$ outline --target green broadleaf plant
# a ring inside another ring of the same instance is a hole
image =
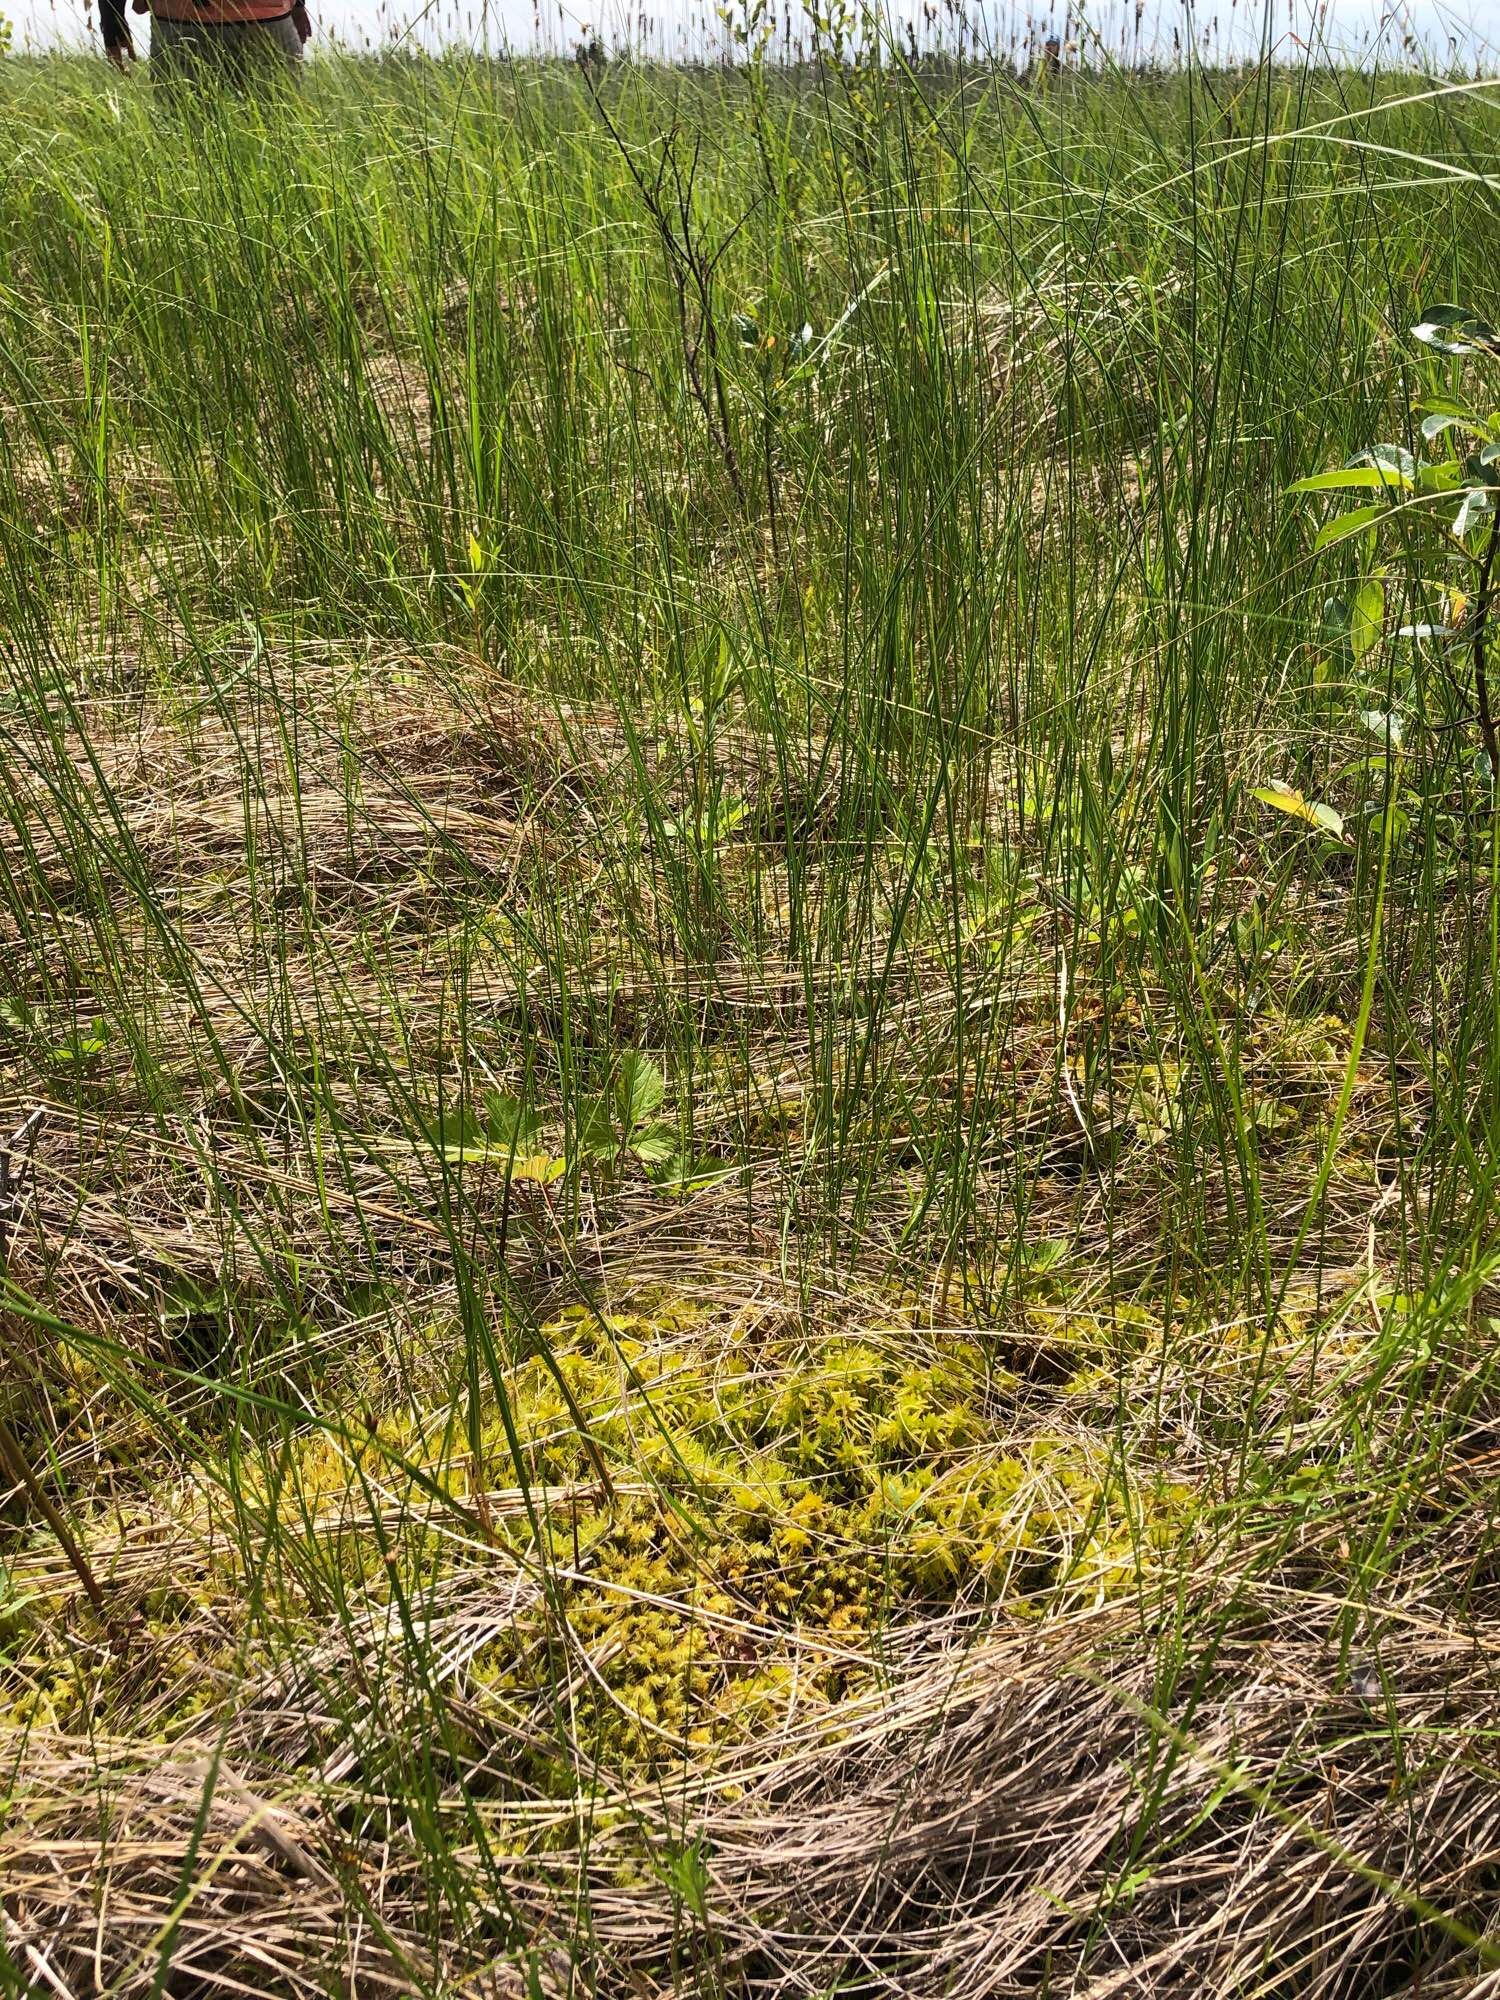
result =
[[[1491,697],[1487,658],[1494,564],[1500,541],[1500,415],[1452,393],[1425,396],[1413,405],[1414,428],[1423,444],[1448,455],[1422,462],[1402,444],[1374,443],[1336,470],[1315,473],[1294,482],[1289,491],[1308,494],[1379,489],[1384,499],[1332,517],[1316,532],[1314,552],[1353,541],[1372,553],[1383,537],[1401,536],[1401,545],[1452,601],[1467,603],[1466,618],[1404,625],[1396,635],[1439,650],[1451,679],[1458,655],[1470,654],[1474,719],[1482,750],[1481,772],[1500,769],[1500,731]],[[1350,599],[1329,598],[1323,613],[1323,638],[1335,640],[1355,667],[1375,651],[1384,635],[1387,600],[1384,571],[1368,564]],[[1435,305],[1412,329],[1414,338],[1437,353],[1457,360],[1500,355],[1500,335],[1467,305]],[[1400,717],[1386,733],[1392,750],[1401,747]],[[1284,811],[1302,812],[1301,796],[1287,792]]]

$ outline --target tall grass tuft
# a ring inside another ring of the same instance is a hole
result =
[[[1306,480],[1382,443],[1430,460],[1419,418],[1461,391],[1482,423],[1497,364],[1410,337],[1438,301],[1493,312],[1500,114],[1490,82],[1275,55],[1210,65],[1031,67],[835,23],[796,61],[753,13],[736,64],[323,57],[300,92],[177,102],[67,56],[0,63],[0,1314],[0,1984],[64,1994],[1479,1994],[1495,1977],[1499,1033],[1495,775],[1477,732],[1472,600],[1409,517],[1330,537]]]

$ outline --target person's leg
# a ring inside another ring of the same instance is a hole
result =
[[[229,25],[222,30],[229,45],[228,50],[237,75],[242,80],[257,78],[264,80],[276,75],[296,77],[300,75],[302,59],[301,37],[290,17],[268,22]]]
[[[245,83],[253,77],[300,74],[303,44],[294,22],[289,17],[265,23],[220,23],[153,18],[151,42],[152,70],[165,82],[184,81]]]
[[[291,15],[266,25],[259,31],[267,38],[278,62],[289,68],[294,75],[300,75],[303,58],[303,39]]]
[[[180,84],[202,76],[205,64],[204,24],[192,21],[175,21],[152,16],[150,37],[150,72],[153,78],[166,85]]]

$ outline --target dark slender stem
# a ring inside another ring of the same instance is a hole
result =
[[[18,1483],[42,1516],[79,1579],[96,1613],[104,1618],[105,1604],[102,1592],[87,1561],[60,1513],[43,1490],[31,1470],[21,1446],[4,1420],[0,1418],[0,1461],[10,1477]]]
[[[697,147],[684,180],[679,159],[675,126],[664,141],[655,187],[645,180],[605,105],[592,74],[584,68],[584,80],[598,117],[623,159],[658,234],[673,285],[680,342],[690,390],[703,415],[710,437],[722,457],[737,504],[745,505],[746,492],[733,441],[714,310],[713,289],[716,263],[745,220],[743,216],[728,239],[711,252],[696,243],[693,213],[693,186],[697,164]],[[697,363],[700,345],[707,349],[714,398],[711,402]],[[679,221],[674,225],[662,193],[670,166]],[[690,282],[695,296],[698,324],[696,333],[690,326],[688,291]]]
[[[1473,649],[1476,703],[1480,733],[1490,765],[1492,793],[1500,777],[1500,738],[1491,703],[1487,669],[1487,627],[1492,587],[1493,568],[1500,541],[1500,514],[1493,521],[1480,566],[1473,611],[1474,628]]]

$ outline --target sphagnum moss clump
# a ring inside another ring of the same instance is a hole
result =
[[[463,1731],[476,1747],[523,1718],[532,1747],[509,1764],[502,1793],[570,1796],[581,1760],[627,1786],[718,1750],[744,1748],[810,1704],[828,1709],[876,1684],[882,1635],[954,1610],[1007,1624],[1151,1591],[1210,1529],[1204,1494],[1164,1463],[1122,1481],[1115,1448],[1120,1369],[1150,1370],[1161,1327],[1139,1304],[1104,1313],[1050,1301],[1021,1326],[922,1334],[911,1321],[806,1333],[786,1311],[716,1314],[699,1300],[653,1286],[605,1313],[582,1304],[539,1327],[547,1350],[504,1371],[503,1398],[482,1397],[478,1465],[451,1407],[365,1409],[353,1433],[311,1425],[244,1442],[243,1501],[304,1553],[276,1583],[279,1644],[311,1642],[333,1603],[355,1600],[385,1617],[468,1573],[477,1497],[518,1439],[525,1484],[486,1500],[490,1540],[551,1583],[462,1665]],[[260,1670],[264,1634],[233,1612],[243,1572],[225,1521],[199,1510],[187,1577],[135,1591],[141,1657],[162,1689],[152,1727],[164,1742],[241,1700],[246,1670]],[[104,1650],[90,1672],[13,1598],[3,1690],[10,1725],[115,1729],[137,1708],[140,1673]],[[562,1660],[574,1680],[562,1742],[546,1709]],[[1040,1344],[1050,1363],[1030,1384],[995,1355],[1035,1355]],[[462,1508],[462,1528],[433,1511],[434,1494]],[[383,1498],[392,1525],[376,1533],[368,1509]],[[1071,1376],[1050,1365],[1059,1352],[1073,1357]],[[1243,1373],[1243,1340],[1226,1349]]]
[[[495,1543],[551,1570],[554,1586],[463,1669],[467,1729],[483,1735],[487,1711],[535,1707],[560,1649],[583,1670],[570,1722],[578,1747],[626,1781],[775,1726],[791,1699],[828,1703],[870,1682],[880,1632],[950,1606],[987,1606],[997,1618],[1037,1617],[1050,1605],[1136,1588],[1193,1527],[1193,1489],[1160,1479],[1129,1508],[1111,1462],[1109,1423],[1077,1424],[1064,1393],[1023,1411],[1016,1378],[987,1358],[982,1334],[951,1335],[924,1353],[907,1328],[872,1341],[853,1330],[811,1338],[757,1311],[723,1320],[690,1300],[657,1289],[603,1315],[582,1307],[541,1326],[549,1353],[507,1370],[501,1385],[529,1487],[490,1505]],[[468,1560],[463,1540],[442,1535],[422,1503],[427,1483],[472,1513],[478,1488],[466,1441],[447,1411],[375,1415],[350,1439],[316,1426],[261,1446],[260,1472],[245,1472],[244,1497],[305,1545],[308,1568],[291,1586],[309,1632],[333,1593],[389,1603],[392,1584],[419,1598]],[[226,1544],[190,1584],[147,1589],[138,1600],[155,1673],[181,1689],[157,1720],[165,1738],[211,1705],[213,1684],[193,1656],[199,1614],[232,1593],[238,1569]],[[133,1697],[128,1675],[79,1676],[45,1654],[20,1658],[8,1676],[14,1721],[42,1711],[56,1727],[117,1726]],[[483,1463],[505,1463],[505,1428],[492,1405],[480,1426]],[[383,1537],[368,1524],[368,1500],[400,1496],[404,1517]],[[1084,1316],[1080,1342],[1097,1342],[1098,1323]],[[796,1655],[811,1646],[813,1665],[796,1670]],[[598,1485],[598,1453],[615,1491]],[[563,1772],[550,1753],[535,1770]]]

